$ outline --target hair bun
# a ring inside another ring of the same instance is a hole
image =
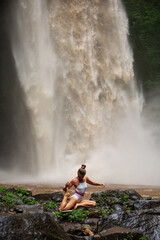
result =
[[[84,169],[86,168],[86,165],[82,164],[81,168]]]

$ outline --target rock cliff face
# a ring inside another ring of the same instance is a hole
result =
[[[65,239],[67,240],[72,239],[92,239],[96,240],[100,239],[109,240],[122,240],[126,239],[137,240],[148,240],[146,239],[156,240],[160,240],[160,200],[147,197],[144,198],[135,191],[131,190],[124,191],[120,190],[109,190],[102,192],[92,194],[91,199],[96,201],[97,204],[95,208],[85,209],[87,208],[82,208],[67,212],[57,211],[64,195],[60,192],[49,194],[40,194],[33,196],[31,192],[25,190],[15,189],[5,189],[0,194],[0,239],[10,240],[17,239],[54,239],[58,240]]]

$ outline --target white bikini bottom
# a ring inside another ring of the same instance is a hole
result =
[[[73,198],[72,197],[76,199],[77,202],[81,202],[83,198],[84,197],[79,196],[76,194],[73,195],[69,198]]]

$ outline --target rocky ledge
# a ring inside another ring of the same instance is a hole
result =
[[[54,239],[59,240],[66,239],[92,239],[96,240],[101,239],[110,240],[145,240],[149,239],[158,240],[160,239],[160,199],[152,199],[149,197],[143,197],[133,190],[128,190],[124,191],[120,190],[109,190],[102,192],[92,194],[90,199],[96,201],[96,207],[88,209],[82,208],[68,212],[57,211],[64,195],[60,192],[56,192],[51,194],[40,194],[32,196],[32,192],[20,188],[16,189],[12,188],[7,189],[3,188],[0,191],[0,239],[17,239],[44,239],[49,240]]]

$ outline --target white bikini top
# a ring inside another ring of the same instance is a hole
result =
[[[79,196],[83,197],[85,193],[87,186],[86,180],[85,182],[80,182],[79,185],[75,190],[75,191]]]

